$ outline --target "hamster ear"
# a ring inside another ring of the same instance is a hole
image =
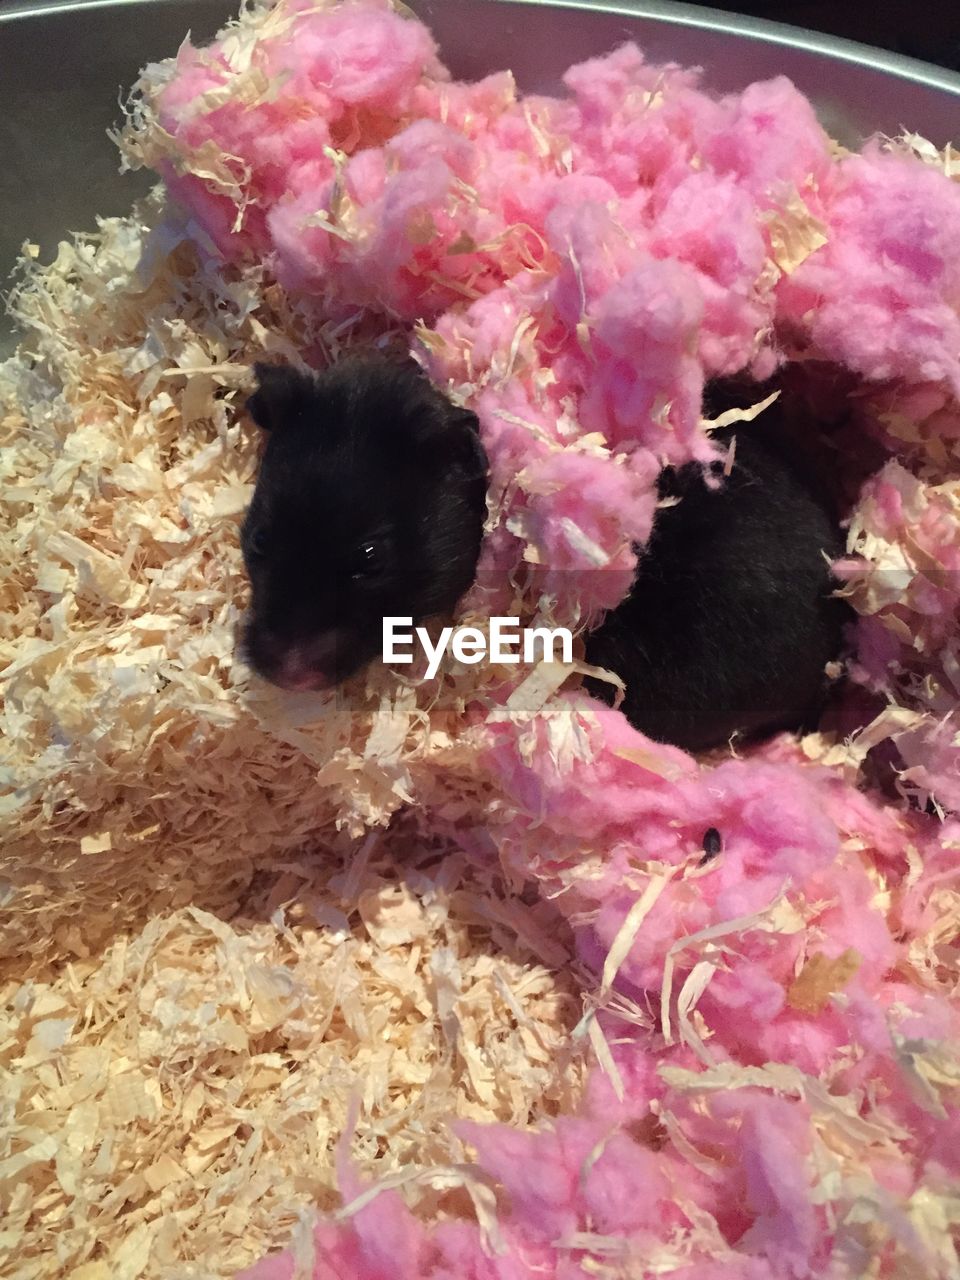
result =
[[[257,363],[253,367],[259,388],[247,399],[246,409],[258,427],[266,431],[274,430],[300,416],[308,404],[314,385],[310,377],[288,366]]]
[[[489,462],[480,437],[480,424],[476,413],[464,408],[454,407],[448,413],[444,431],[439,442],[439,454],[446,461],[456,463],[465,470],[470,477],[486,477],[489,469]]]

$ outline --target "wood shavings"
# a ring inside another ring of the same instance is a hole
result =
[[[680,766],[673,760],[652,750],[646,751],[641,749],[627,748],[618,748],[614,753],[618,758],[626,760],[644,770],[670,781],[677,779],[682,773]]]
[[[835,993],[841,990],[859,969],[863,959],[856,951],[849,949],[839,956],[831,960],[819,952],[811,956],[787,992],[787,999],[791,1007],[806,1012],[816,1014],[821,1012]]]
[[[330,1153],[345,1127],[355,1089],[362,1099],[349,1151],[360,1169],[391,1175],[398,1186],[425,1160],[421,1178],[437,1186],[444,1178],[443,1155],[456,1156],[446,1129],[451,1114],[524,1125],[574,1103],[582,1070],[575,1052],[562,1047],[580,1007],[574,984],[544,969],[525,948],[512,960],[494,943],[468,904],[487,881],[452,848],[441,864],[410,828],[399,839],[408,878],[397,872],[396,836],[368,847],[356,913],[338,891],[337,855],[296,862],[262,876],[231,923],[193,906],[154,916],[138,934],[118,939],[66,981],[7,983],[0,1029],[12,1112],[0,1149],[0,1187],[30,1187],[30,1198],[14,1204],[5,1223],[39,1276],[102,1266],[108,1275],[229,1275],[286,1239],[284,1224],[299,1206],[334,1207],[336,1196]],[[447,1184],[466,1186],[493,1241],[498,1233],[488,1191],[469,1169],[460,1169]],[[33,1203],[47,1204],[43,1226],[26,1232]],[[345,907],[339,934],[318,923]],[[342,885],[353,888],[349,845]],[[277,896],[297,901],[275,914]]]
[[[660,997],[660,1020],[663,1037],[668,1044],[672,1042],[673,1036],[671,1013],[674,975],[679,955],[691,948],[714,951],[710,944],[720,939],[737,935],[751,929],[764,929],[773,932],[799,932],[804,926],[804,919],[782,893],[764,910],[709,927],[673,942],[665,959]]]
[[[799,193],[794,189],[784,206],[768,211],[761,216],[767,226],[773,260],[784,275],[791,275],[811,255],[828,242],[827,228],[824,223],[814,216]]]
[[[606,998],[624,960],[632,947],[635,938],[644,920],[672,878],[674,872],[666,872],[651,878],[643,893],[635,902],[625,917],[609,950],[603,966],[600,990],[601,999]]]
[[[743,408],[734,407],[723,412],[715,418],[701,418],[700,425],[706,431],[710,431],[722,429],[740,422],[750,422],[754,420],[780,397],[780,391],[775,391],[763,400],[751,406]]]
[[[507,709],[511,715],[518,716],[532,714],[540,711],[552,695],[566,682],[573,670],[573,665],[557,661],[547,663],[542,661],[511,693],[507,701]]]
[[[588,1035],[598,1062],[612,1084],[617,1100],[622,1101],[626,1097],[624,1083],[599,1022],[596,1017],[592,1017],[589,1022]]]
[[[887,138],[883,139],[885,146],[892,150],[902,150],[944,173],[947,177],[955,181],[960,181],[960,154],[955,146],[948,143],[942,150],[918,133],[906,132],[894,139]]]

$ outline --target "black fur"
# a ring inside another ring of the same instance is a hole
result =
[[[487,466],[473,414],[453,406],[412,363],[370,357],[345,360],[317,378],[282,368],[257,366],[259,388],[249,401],[250,413],[269,434],[255,492],[243,531],[243,548],[254,592],[245,649],[252,666],[267,679],[289,684],[291,669],[321,685],[341,682],[380,653],[384,615],[412,616],[416,622],[451,613],[475,577],[486,507]],[[681,501],[659,513],[630,597],[587,638],[587,660],[617,672],[628,685],[624,709],[631,722],[651,737],[695,750],[718,745],[737,733],[747,736],[806,725],[822,706],[826,685],[824,667],[839,654],[847,606],[829,597],[833,588],[825,558],[841,554],[842,540],[825,502],[803,470],[776,445],[777,429],[768,410],[756,426],[738,428],[733,474],[716,491],[708,487],[697,464],[664,472],[659,491]],[[376,573],[365,572],[362,549],[377,544]],[[587,682],[595,696],[609,697],[609,685]]]
[[[474,414],[454,406],[431,385],[416,364],[371,357],[345,360],[320,376],[305,375],[288,368],[256,366],[259,388],[247,404],[253,419],[269,433],[253,498],[242,530],[242,545],[252,588],[252,608],[243,646],[252,667],[268,680],[286,682],[291,651],[297,650],[299,667],[311,669],[319,683],[332,684],[349,677],[381,652],[383,616],[412,614],[416,622],[450,611],[474,579],[486,507],[486,462]],[[376,547],[372,558],[363,553],[368,546]]]
[[[680,497],[679,504],[659,511],[630,596],[586,641],[586,660],[619,673],[628,684],[623,709],[632,724],[652,738],[701,751],[726,741],[735,733],[748,737],[811,725],[822,709],[828,682],[823,668],[839,654],[849,606],[831,596],[834,587],[826,560],[843,554],[842,538],[823,501],[770,440],[777,433],[772,415],[764,414],[758,424],[737,429],[734,469],[718,490],[709,489],[698,465],[665,471],[660,483],[661,497]],[[610,699],[610,685],[588,680],[591,693]]]

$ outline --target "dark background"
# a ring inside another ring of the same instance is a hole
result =
[[[690,0],[723,11],[761,17],[852,39],[960,71],[960,0],[738,0],[734,3],[725,3],[721,0]],[[0,0],[1,10],[9,0]]]
[[[713,3],[710,7],[733,13],[747,14],[856,40],[960,71],[960,0],[808,0],[737,0],[737,3]]]

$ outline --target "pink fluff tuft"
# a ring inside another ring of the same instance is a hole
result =
[[[960,270],[956,250],[960,229],[960,194],[942,175],[903,156],[882,153],[875,148],[841,162],[823,192],[825,212],[831,231],[830,240],[780,286],[779,319],[801,324],[818,350],[871,380],[901,379],[912,383],[945,383],[956,397],[960,391]]]

